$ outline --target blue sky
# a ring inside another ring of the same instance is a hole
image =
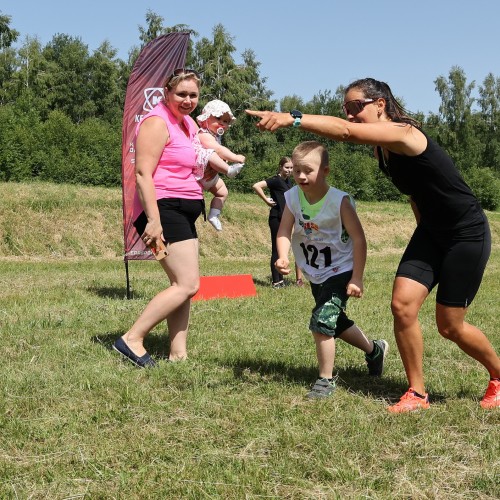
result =
[[[440,100],[433,81],[439,76],[447,77],[452,66],[460,66],[465,72],[468,82],[475,81],[476,85],[473,95],[478,97],[478,88],[489,72],[500,78],[500,0],[479,0],[475,2],[460,2],[456,0],[421,0],[414,2],[399,0],[358,0],[354,2],[333,0],[255,0],[248,2],[233,0],[219,0],[215,2],[159,0],[84,0],[77,2],[65,0],[0,0],[0,12],[12,17],[10,26],[21,33],[18,45],[28,36],[37,36],[44,45],[56,34],[61,33],[80,38],[92,52],[106,39],[118,50],[118,56],[125,60],[131,47],[139,45],[139,25],[146,26],[145,16],[148,9],[163,17],[165,27],[185,23],[204,37],[211,38],[213,27],[221,23],[234,39],[236,61],[245,49],[251,49],[260,63],[261,76],[267,78],[266,85],[274,94],[275,99],[295,94],[307,101],[320,91],[333,90],[358,78],[369,76],[388,82],[396,96],[402,97],[409,111],[438,112]]]

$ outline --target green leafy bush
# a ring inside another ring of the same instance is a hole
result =
[[[495,211],[500,205],[500,180],[493,170],[488,168],[474,168],[467,171],[465,179],[479,200],[484,209]]]

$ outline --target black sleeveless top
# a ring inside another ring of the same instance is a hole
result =
[[[384,162],[384,156],[381,148],[377,147],[379,162],[379,167],[402,193],[409,195],[415,203],[420,213],[420,224],[433,232],[443,232],[452,233],[461,229],[484,224],[485,217],[477,199],[470,188],[465,182],[449,155],[434,141],[424,133],[427,139],[427,148],[418,156],[405,156],[388,151],[388,161]]]
[[[277,204],[270,209],[269,217],[277,217],[281,219],[282,214],[284,210],[286,202],[285,201],[284,193],[292,187],[292,183],[290,178],[285,179],[278,175],[272,177],[265,180],[268,188],[270,192],[270,196],[275,202]]]

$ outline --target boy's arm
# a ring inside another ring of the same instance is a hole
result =
[[[246,159],[245,156],[233,153],[230,149],[226,147],[221,145],[211,134],[207,133],[200,133],[199,136],[200,141],[203,146],[208,149],[213,149],[223,160],[231,162],[244,163]]]
[[[278,258],[275,264],[276,269],[280,274],[287,275],[290,273],[289,258],[288,258],[291,242],[291,236],[294,224],[294,217],[287,205],[285,205],[277,235],[277,244]]]
[[[363,275],[366,262],[367,250],[366,238],[360,221],[355,210],[350,201],[349,197],[345,196],[342,201],[340,211],[342,223],[353,242],[353,271],[351,279],[348,284],[347,289],[347,295],[360,298],[363,293]]]

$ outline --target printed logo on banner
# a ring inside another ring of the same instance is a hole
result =
[[[163,88],[159,88],[146,88],[144,91],[145,100],[143,105],[143,109],[147,112],[151,111],[158,103],[164,96]]]
[[[163,88],[154,87],[156,88],[148,88],[144,89],[144,102],[142,108],[146,113],[152,110],[160,101],[164,96]],[[142,120],[144,114],[136,114],[134,120],[137,123]]]

